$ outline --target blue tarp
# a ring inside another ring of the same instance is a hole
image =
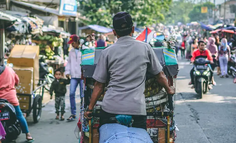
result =
[[[226,30],[231,30],[236,31],[236,27],[230,26],[232,27],[228,27],[222,28]]]
[[[137,32],[141,32],[145,29],[138,28],[136,26],[134,30]]]
[[[97,25],[87,25],[89,26],[79,27],[80,30],[89,29],[91,29],[98,32],[103,33],[108,33],[113,31],[111,30],[113,29],[109,28],[103,26]]]
[[[200,23],[202,28],[208,31],[212,31],[213,29],[206,25],[202,23]]]

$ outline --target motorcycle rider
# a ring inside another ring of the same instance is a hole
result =
[[[162,70],[162,67],[153,50],[149,44],[139,41],[138,41],[131,37],[134,32],[133,22],[130,14],[126,12],[118,12],[113,18],[113,26],[114,28],[113,33],[118,37],[118,41],[114,44],[102,51],[100,58],[95,70],[93,77],[96,81],[94,85],[94,89],[92,95],[89,106],[85,113],[85,118],[90,119],[89,115],[91,114],[96,103],[103,91],[106,83],[108,83],[108,88],[104,97],[102,107],[100,122],[101,129],[105,124],[109,123],[110,118],[120,114],[124,115],[131,115],[134,121],[131,127],[141,128],[146,130],[146,106],[144,93],[145,85],[146,73],[147,71],[155,75],[158,83],[163,86],[168,94],[174,94],[175,92],[174,88],[169,86],[165,75]]]
[[[213,59],[211,53],[207,48],[206,50],[206,44],[203,40],[199,40],[201,41],[198,41],[198,49],[194,51],[192,55],[191,62],[193,63],[198,56],[206,56],[209,61],[213,64]],[[190,72],[191,82],[188,84],[191,84],[189,85],[194,84],[194,74],[193,76],[194,71],[194,67],[193,67]],[[210,70],[211,74],[210,77],[210,81],[212,81],[213,74],[212,70]],[[194,87],[193,85],[192,88]]]
[[[4,99],[8,101],[8,102],[14,106],[16,113],[17,119],[19,120],[22,130],[22,132],[26,134],[26,140],[31,142],[34,141],[34,140],[29,132],[28,126],[25,118],[24,117],[20,108],[18,99],[16,95],[16,91],[15,86],[17,86],[19,81],[19,79],[16,73],[9,67],[2,65],[0,65],[0,99]],[[0,62],[1,64],[1,60],[0,58]]]

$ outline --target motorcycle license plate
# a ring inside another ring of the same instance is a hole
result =
[[[198,64],[197,69],[205,69],[205,66],[203,65],[199,65]]]
[[[5,120],[6,120],[10,119],[10,115],[9,112],[4,112],[0,113],[0,121]]]

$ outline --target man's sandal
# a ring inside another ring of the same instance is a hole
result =
[[[76,117],[75,115],[71,115],[67,120],[68,121],[74,121]]]

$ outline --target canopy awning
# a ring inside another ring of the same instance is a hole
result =
[[[7,17],[0,16],[0,28],[3,29],[4,27],[4,29],[10,26],[15,22]]]
[[[29,3],[23,2],[12,0],[10,1],[16,4],[22,5],[28,7],[33,8],[33,9],[41,11],[46,12],[57,15],[62,16],[64,16],[60,14],[58,10],[46,7],[47,6],[41,6]]]
[[[91,29],[98,32],[103,33],[108,33],[113,31],[111,30],[113,29],[109,28],[103,26],[97,25],[87,25],[89,26],[79,27],[80,30],[89,29]]]
[[[234,31],[232,30],[224,30],[226,29],[222,30],[222,32],[227,33],[234,34]]]
[[[210,27],[206,25],[201,23],[201,27],[206,30],[208,31],[212,31],[213,29]]]

